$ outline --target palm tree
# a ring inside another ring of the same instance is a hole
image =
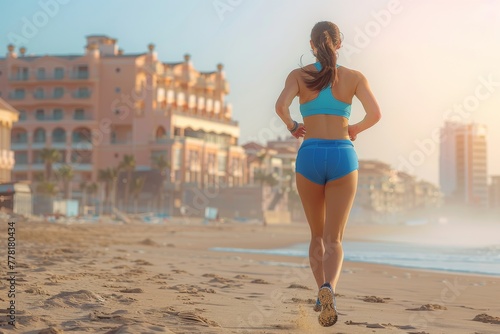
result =
[[[136,165],[135,161],[135,157],[132,155],[124,155],[123,159],[119,165],[119,170],[125,170],[127,174],[126,181],[126,185],[125,189],[124,198],[125,206],[128,205],[129,197],[130,185],[132,181],[132,173],[134,170]]]
[[[70,199],[71,197],[71,182],[74,176],[74,172],[72,167],[69,165],[65,164],[58,169],[57,174],[58,178],[60,178],[63,184],[64,198],[66,199]]]
[[[98,184],[94,182],[86,186],[86,191],[89,196],[88,198],[92,200],[92,196],[96,194],[98,190]],[[89,202],[93,203],[92,201]]]
[[[57,186],[55,183],[44,181],[39,184],[36,189],[38,193],[39,193],[53,197],[57,194],[58,190]]]
[[[80,182],[80,188],[82,195],[82,205],[81,203],[82,214],[84,213],[84,209],[87,205],[89,201],[91,195],[93,195],[97,192],[98,188],[98,184],[94,182],[89,184],[85,181]]]
[[[164,189],[165,183],[167,179],[168,173],[168,169],[170,169],[170,163],[165,159],[167,158],[163,155],[158,155],[160,156],[155,156],[153,159],[153,167],[159,170],[161,177],[161,185],[159,189],[158,196],[158,210],[160,211],[164,201]]]
[[[144,186],[145,181],[145,177],[138,177],[133,179],[132,183],[130,183],[130,189],[132,193],[132,195],[134,199],[134,213],[137,213],[137,209],[138,199],[141,192]]]
[[[98,180],[104,184],[105,195],[104,204],[105,207],[108,204],[114,207],[115,201],[116,190],[116,186],[118,175],[118,168],[109,168],[98,171]]]
[[[60,152],[58,150],[51,148],[45,148],[41,150],[40,156],[43,161],[45,164],[45,180],[50,183],[52,176],[52,167],[53,163],[60,161],[62,157]]]
[[[261,170],[256,170],[254,174],[254,181],[259,182],[262,187],[266,181],[267,177],[267,175]]]

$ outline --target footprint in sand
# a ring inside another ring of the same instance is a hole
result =
[[[346,325],[352,325],[363,326],[367,328],[378,329],[382,329],[386,328],[391,329],[395,328],[403,330],[409,330],[416,329],[415,327],[408,325],[401,325],[403,326],[397,325],[393,325],[389,323],[387,324],[376,323],[360,322],[355,322],[350,320],[345,322]]]
[[[87,290],[81,290],[77,291],[63,291],[58,294],[51,297],[45,301],[45,305],[49,307],[64,307],[68,306],[78,308],[92,308],[97,306],[101,306],[105,301],[105,299],[99,295],[91,291]]]
[[[316,300],[311,298],[307,299],[303,299],[294,297],[294,298],[291,299],[291,302],[297,304],[315,304],[316,302]]]
[[[119,290],[119,292],[126,293],[144,293],[144,290],[141,288],[124,288],[126,289]]]
[[[49,295],[48,291],[45,290],[39,287],[35,286],[34,286],[25,290],[26,293],[40,295]]]
[[[139,259],[132,262],[136,263],[138,265],[146,266],[150,266],[154,265],[152,263],[145,260]]]
[[[63,334],[64,332],[63,330],[55,327],[51,327],[44,329],[38,332],[38,334]]]
[[[206,293],[216,293],[214,289],[208,288],[210,289],[204,288],[202,288],[196,285],[183,284],[179,284],[179,285],[172,286],[167,289],[170,289],[175,290],[179,293],[183,293],[195,295],[198,295],[203,292]]]
[[[159,244],[151,239],[149,238],[147,238],[143,240],[138,243],[142,245],[153,246],[159,246]]]
[[[203,284],[207,284],[221,289],[242,287],[243,285],[231,279],[225,278],[216,274],[204,274],[201,276],[205,277],[212,278],[209,282],[206,282]]]
[[[297,284],[293,283],[295,284],[291,284],[288,288],[293,289],[299,289],[308,290],[312,290],[312,289],[308,287],[303,285]]]
[[[200,312],[185,311],[181,311],[176,314],[177,318],[183,322],[183,323],[192,325],[196,324],[200,325],[201,324],[205,326],[214,327],[221,327],[217,322],[213,321],[196,314]]]
[[[448,309],[444,306],[437,304],[426,304],[416,308],[410,308],[405,310],[414,311],[429,311],[442,310],[446,310]]]
[[[500,318],[498,317],[494,317],[484,313],[483,313],[475,316],[472,320],[475,321],[492,324],[500,324]]]
[[[121,295],[119,294],[113,293],[111,294],[103,295],[106,299],[111,300],[117,301],[123,304],[128,305],[136,301],[137,301],[137,299],[127,296]]]
[[[383,298],[375,296],[365,296],[361,299],[365,302],[374,303],[385,303],[388,301],[393,300],[390,298]]]
[[[168,328],[146,324],[132,324],[130,325],[123,325],[110,330],[104,333],[107,334],[146,334],[144,333],[151,334],[159,333],[168,334],[174,334],[174,332],[170,331]]]
[[[239,274],[237,275],[233,278],[238,279],[247,279],[250,277],[244,274]]]

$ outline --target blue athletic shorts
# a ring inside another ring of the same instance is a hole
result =
[[[358,158],[351,140],[305,139],[298,151],[296,162],[296,172],[301,174],[309,180],[320,185],[324,185],[328,182],[342,177],[358,169]]]

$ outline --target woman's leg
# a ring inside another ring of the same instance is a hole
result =
[[[324,228],[323,241],[325,249],[323,260],[323,264],[325,281],[330,283],[334,291],[336,287],[341,271],[344,256],[342,246],[343,233],[349,216],[356,193],[358,176],[358,171],[356,170],[345,176],[327,183],[325,187],[326,221]]]
[[[309,250],[309,255],[310,265],[318,287],[319,287],[325,282],[325,278],[323,268],[323,256],[324,250],[323,239],[325,220],[325,187],[309,180],[301,174],[296,173],[296,182],[298,191],[311,232],[311,240]]]

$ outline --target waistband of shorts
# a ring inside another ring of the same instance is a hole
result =
[[[348,146],[350,147],[354,147],[354,146],[351,140],[347,139],[323,139],[311,138],[303,141],[301,145],[301,149],[303,147],[313,146],[318,147],[344,147]]]

